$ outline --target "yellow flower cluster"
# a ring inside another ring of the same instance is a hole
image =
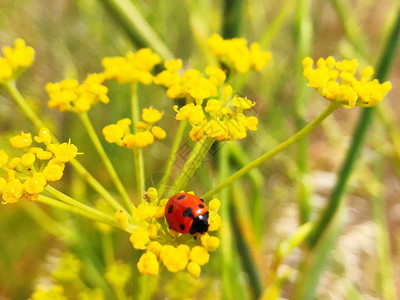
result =
[[[304,74],[309,86],[314,88],[324,97],[328,100],[335,102],[346,108],[351,108],[355,106],[369,107],[377,105],[391,89],[391,83],[387,81],[381,84],[375,79],[371,81],[370,79],[374,72],[372,67],[368,66],[363,69],[360,80],[356,79],[355,74],[358,63],[356,59],[350,60],[337,61],[331,56],[325,59],[321,58],[317,60],[317,69],[312,68],[314,63],[310,57],[306,57],[303,61]]]
[[[154,143],[154,138],[163,139],[166,137],[166,133],[160,126],[154,126],[154,123],[158,122],[162,118],[163,112],[151,107],[147,108],[144,108],[142,112],[142,117],[143,121],[139,121],[135,123],[136,133],[131,133],[130,129],[131,121],[128,117],[120,120],[115,124],[111,124],[104,127],[102,132],[107,142],[112,143],[129,148],[145,147]]]
[[[46,90],[50,98],[47,105],[51,108],[56,108],[63,112],[67,110],[77,112],[77,113],[86,112],[94,105],[100,102],[105,104],[109,103],[109,99],[107,95],[108,91],[107,87],[103,85],[105,78],[104,74],[100,73],[94,73],[88,75],[84,82],[81,84],[75,79],[66,79],[57,83],[48,83],[46,86]]]
[[[156,54],[151,51],[151,49],[143,48],[134,53],[130,51],[126,53],[125,57],[105,57],[102,62],[104,68],[104,72],[106,79],[115,79],[121,83],[132,83],[139,82],[147,85],[151,84],[153,80],[153,76],[151,72],[155,65],[159,64],[161,62],[161,58]]]
[[[3,84],[8,81],[13,80],[28,67],[33,63],[34,57],[34,49],[26,45],[25,41],[21,39],[16,39],[14,43],[14,48],[7,46],[3,47],[2,50],[5,57],[0,57],[0,84]]]
[[[133,218],[138,221],[144,221],[144,225],[139,227],[134,230],[130,238],[131,243],[135,249],[147,250],[140,258],[137,264],[138,271],[143,274],[151,274],[156,275],[159,271],[159,265],[162,262],[169,272],[177,272],[186,268],[191,275],[196,278],[200,275],[201,267],[209,261],[209,253],[217,249],[220,242],[218,238],[207,233],[195,239],[187,235],[183,235],[176,232],[171,229],[167,229],[167,225],[164,216],[165,206],[169,199],[162,199],[159,201],[156,189],[151,187],[145,195],[146,201],[138,206],[134,212]],[[220,202],[216,199],[212,199],[209,204],[209,232],[215,231],[219,229],[222,223],[221,218],[218,213]]]
[[[182,67],[182,62],[179,58],[178,60],[171,60],[164,63],[166,69],[155,76],[154,83],[167,87],[167,96],[172,99],[181,98],[187,98],[194,99],[195,103],[202,104],[203,99],[217,96],[218,90],[223,84],[226,78],[225,74],[219,67],[208,66],[205,71],[207,78],[197,69],[192,69],[186,70],[180,77],[179,72]]]
[[[43,144],[46,148],[38,147],[30,147],[33,141],[30,133],[22,133],[9,139],[11,144],[15,148],[23,150],[23,155],[9,159],[8,155],[4,150],[0,150],[0,167],[6,172],[0,178],[0,193],[4,203],[14,203],[23,197],[31,201],[36,200],[39,195],[49,182],[57,181],[62,178],[66,162],[72,160],[78,153],[77,147],[69,142],[61,144],[51,143],[51,136],[48,128],[40,128],[38,135],[33,138],[38,144]]]
[[[131,275],[131,270],[130,266],[121,262],[118,261],[107,267],[105,274],[105,277],[110,284],[115,288],[117,289],[121,289],[125,287],[129,280],[132,274]]]
[[[246,138],[248,130],[257,131],[258,119],[254,116],[246,116],[243,112],[252,108],[256,103],[242,97],[234,96],[230,102],[227,100],[231,97],[232,89],[229,85],[224,88],[224,94],[221,100],[217,99],[211,99],[207,100],[204,110],[202,105],[190,103],[178,109],[177,105],[173,106],[176,113],[175,120],[188,120],[192,128],[189,134],[190,138],[195,142],[200,141],[205,135],[212,138],[222,141],[241,139]]]
[[[261,51],[259,43],[252,43],[248,48],[246,39],[242,38],[224,39],[219,34],[212,34],[208,40],[208,45],[213,55],[217,57],[222,64],[227,66],[230,70],[234,70],[239,73],[244,73],[249,72],[251,68],[259,72],[271,58],[271,53],[267,51]]]
[[[45,285],[40,285],[31,296],[31,300],[66,300],[68,299],[66,295],[65,294],[64,288],[60,285],[52,285],[51,287],[43,286]]]

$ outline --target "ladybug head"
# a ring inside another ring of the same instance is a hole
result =
[[[193,235],[202,234],[206,233],[207,232],[209,227],[208,220],[209,216],[209,212],[208,211],[203,214],[200,215],[193,219],[193,222],[190,228],[190,229],[189,233]]]

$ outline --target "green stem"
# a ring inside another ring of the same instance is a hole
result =
[[[347,38],[353,47],[357,52],[363,56],[365,56],[365,48],[366,50],[365,44],[366,44],[362,37],[364,36],[362,32],[360,32],[359,27],[354,20],[356,20],[352,15],[351,9],[346,5],[348,1],[338,0],[332,0],[334,6],[344,30]]]
[[[302,59],[310,53],[311,49],[313,32],[310,14],[311,0],[302,0],[298,2],[295,18],[295,38],[297,45],[297,51],[295,63],[295,75],[296,81],[295,88],[296,92],[295,101],[295,106],[297,129],[298,130],[304,127],[306,123],[304,119],[305,111],[305,106],[309,97],[309,92],[310,90],[307,86],[303,74],[303,70]],[[308,141],[307,137],[303,137],[298,142],[298,176],[296,176],[297,180],[297,196],[300,214],[300,219],[301,223],[305,223],[309,221],[312,209],[311,200],[311,186],[309,178],[308,157]]]
[[[296,2],[297,1],[290,0],[286,0],[279,12],[271,23],[268,25],[267,30],[262,36],[260,40],[260,44],[263,49],[268,48],[270,45],[272,40],[282,31],[281,29],[289,15],[293,10],[295,6]]]
[[[138,203],[141,203],[143,200],[143,195],[145,188],[145,171],[144,166],[143,153],[142,148],[136,146],[133,150],[134,153],[135,171],[137,187]],[[131,84],[131,104],[132,124],[133,132],[136,132],[135,124],[139,121],[140,111],[139,101],[138,97],[137,88],[137,83]]]
[[[234,236],[235,244],[237,248],[238,252],[242,259],[241,260],[243,269],[248,275],[250,285],[255,299],[259,299],[261,295],[263,289],[260,276],[258,269],[254,260],[249,246],[245,239],[243,234],[242,229],[239,224],[238,208],[240,209],[237,204],[238,201],[232,201],[230,207],[230,214],[232,227],[232,231]]]
[[[213,143],[214,143],[215,139],[206,137],[201,140],[201,141],[197,142],[188,159],[180,172],[179,176],[175,181],[173,185],[178,192],[184,189],[190,179],[203,161]]]
[[[132,1],[128,0],[98,0],[106,6],[107,10],[122,27],[133,41],[133,42],[139,46],[149,46],[161,56],[165,60],[169,60],[174,57],[168,48],[158,35],[143,17]]]
[[[174,162],[175,162],[176,156],[181,142],[187,125],[187,121],[185,120],[181,120],[178,129],[176,133],[172,148],[171,147],[170,155],[168,159],[166,168],[165,169],[164,175],[159,185],[158,196],[161,199],[167,186],[168,182]]]
[[[393,262],[391,258],[389,230],[385,218],[385,206],[383,196],[383,187],[380,183],[384,181],[384,176],[385,163],[381,157],[376,163],[374,174],[378,181],[375,185],[370,185],[370,189],[373,187],[371,203],[372,215],[375,227],[375,231],[376,247],[378,259],[380,285],[382,291],[383,299],[388,300],[397,298],[396,286],[396,282],[394,277]]]
[[[81,176],[116,210],[123,209],[123,208],[115,199],[79,162],[75,159],[69,162],[75,169],[78,173]],[[23,111],[28,118],[32,121],[35,126],[39,129],[43,127],[46,127],[35,112],[32,110],[25,99],[18,90],[14,81],[11,81],[4,85],[8,91]],[[52,139],[57,142],[58,142],[57,138],[52,135]]]
[[[96,150],[100,156],[111,178],[125,202],[125,204],[130,212],[134,211],[133,210],[133,205],[130,199],[128,194],[125,189],[114,167],[106,153],[92,124],[89,118],[87,113],[80,113],[78,115],[87,131],[92,142]]]
[[[325,229],[335,214],[339,206],[356,159],[361,149],[367,130],[372,119],[375,108],[371,107],[372,108],[364,108],[353,136],[351,144],[337,181],[336,185],[328,203],[328,205],[321,215],[309,239],[309,246],[314,247]],[[399,10],[397,19],[392,32],[387,42],[378,64],[376,77],[381,83],[385,80],[395,56],[400,39],[400,10]]]
[[[82,216],[88,219],[93,220],[104,223],[116,227],[119,225],[112,221],[110,217],[106,215],[102,215],[98,214],[98,211],[94,212],[91,211],[84,208],[81,208],[73,205],[67,202],[63,203],[56,199],[42,195],[40,195],[37,201],[57,208],[75,214]]]
[[[257,167],[263,163],[267,161],[276,155],[281,152],[294,143],[307,134],[316,127],[326,118],[334,111],[338,108],[337,104],[331,103],[316,119],[315,119],[301,130],[294,135],[271,150],[267,152],[258,158],[254,160],[244,167],[239,170],[212,189],[202,196],[205,199],[209,199],[221,190],[228,186],[233,182],[244,175],[251,170]]]
[[[101,241],[104,258],[104,261],[106,266],[110,266],[115,263],[114,249],[113,246],[112,236],[111,232],[105,232],[101,234]]]
[[[242,0],[225,0],[224,3],[224,14],[223,23],[222,34],[224,38],[232,38],[237,36],[239,32],[242,14]]]

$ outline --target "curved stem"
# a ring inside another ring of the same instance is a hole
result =
[[[209,199],[218,192],[228,186],[233,182],[261,164],[267,161],[290,146],[291,145],[307,134],[316,127],[326,118],[334,111],[338,108],[338,105],[332,102],[319,116],[301,130],[294,135],[271,150],[267,152],[258,158],[254,160],[244,167],[239,170],[215,187],[201,197],[205,199]]]
[[[80,162],[74,159],[69,162],[73,166],[80,176],[86,180],[112,207],[117,210],[124,209],[106,189],[86,170]],[[6,88],[10,94],[14,99],[25,114],[33,123],[38,129],[46,126],[44,124],[37,115],[30,107],[25,99],[21,94],[17,88],[14,80],[5,84]],[[52,135],[52,139],[57,142],[58,142],[57,138]]]
[[[177,153],[179,149],[180,144],[182,140],[183,134],[187,125],[187,121],[185,120],[181,120],[178,129],[176,133],[172,148],[171,149],[169,159],[168,157],[167,165],[165,170],[164,175],[159,185],[158,195],[160,199],[161,198],[167,186],[171,171],[176,158]]]
[[[124,200],[127,207],[130,212],[134,211],[133,210],[133,205],[130,199],[128,194],[125,189],[114,167],[106,153],[92,124],[89,118],[87,113],[78,114],[92,141],[95,148],[103,161],[106,168],[109,173],[111,178],[118,190]]]
[[[134,153],[135,171],[137,186],[138,203],[141,203],[143,200],[143,193],[145,189],[145,173],[143,155],[142,148],[136,146],[133,150]],[[132,126],[133,132],[136,132],[135,124],[139,121],[139,110],[140,112],[139,101],[137,91],[137,83],[131,84],[131,104],[132,122]]]

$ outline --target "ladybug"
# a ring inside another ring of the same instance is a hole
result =
[[[204,200],[194,195],[187,193],[178,193],[171,197],[168,201],[165,208],[165,217],[170,228],[177,232],[184,234],[189,233],[195,236],[202,234],[208,231],[209,223],[208,225],[209,212]]]

